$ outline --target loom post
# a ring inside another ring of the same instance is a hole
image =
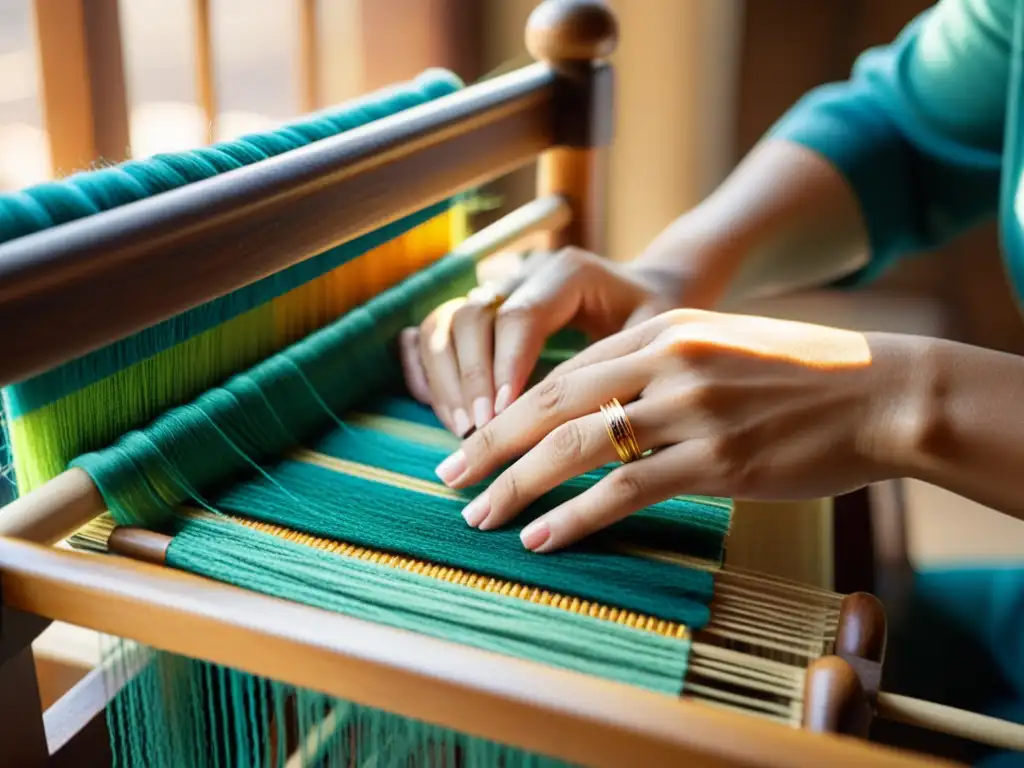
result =
[[[614,110],[613,97],[614,85],[613,70],[607,60],[615,50],[618,38],[618,25],[614,15],[604,0],[543,0],[531,14],[526,31],[526,46],[533,57],[548,64],[557,72],[554,105],[554,147],[543,153],[538,161],[538,195],[560,194],[568,201],[573,213],[571,224],[549,236],[548,247],[552,249],[575,246],[600,254],[606,251],[604,204],[607,147],[612,139]]]

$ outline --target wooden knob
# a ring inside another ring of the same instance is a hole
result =
[[[607,59],[614,51],[618,41],[618,24],[615,16],[604,0],[544,0],[531,12],[526,29],[526,46],[531,55],[538,60],[548,62],[583,61]]]
[[[834,651],[838,654],[854,656],[876,662],[882,662],[886,643],[886,616],[881,602],[874,596],[868,593],[858,592],[846,596],[841,604]]]
[[[827,656],[814,660],[807,669],[805,680],[803,727],[810,731],[822,733],[836,733],[866,738],[870,725],[870,708],[866,693],[856,672],[848,662],[836,656]]]

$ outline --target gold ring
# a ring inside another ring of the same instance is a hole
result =
[[[601,412],[604,418],[608,435],[622,463],[629,463],[641,458],[642,454],[631,423],[621,404],[616,398],[612,398],[609,402],[601,406]]]

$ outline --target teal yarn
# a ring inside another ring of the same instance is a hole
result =
[[[159,526],[174,516],[176,507],[187,500],[201,499],[205,490],[262,470],[258,462],[284,453],[336,422],[336,416],[372,396],[400,384],[401,373],[393,342],[402,328],[417,323],[439,303],[466,293],[475,281],[475,263],[469,258],[453,254],[417,273],[340,318],[185,405],[167,411],[144,428],[128,432],[109,448],[80,456],[70,464],[88,472],[102,494],[114,519],[121,525]]]
[[[673,695],[681,693],[688,656],[689,642],[518,598],[487,592],[404,570],[320,550],[223,520],[198,518],[176,521],[166,560],[169,566],[258,592],[353,617],[523,659],[527,659]]]
[[[690,649],[689,640],[670,638],[611,622],[314,549],[218,519],[178,520],[167,556],[171,566],[270,595],[449,641],[676,696],[682,691]],[[346,765],[529,766],[561,766],[559,761],[414,720],[201,661],[121,644],[108,673],[120,691],[108,709],[108,723],[116,765],[215,768],[239,765],[281,768],[286,760],[282,725],[292,711],[298,743],[309,745],[308,764]],[[279,747],[273,755],[267,749],[273,735]],[[331,728],[320,726],[330,716]]]
[[[115,166],[82,172],[61,180],[0,196],[0,243],[106,211],[247,166],[342,133],[455,92],[463,85],[453,74],[443,70],[430,70],[410,82],[396,85],[334,110],[325,110],[271,132],[244,136],[237,140],[185,152],[160,154],[144,160],[132,160]],[[351,260],[408,231],[452,206],[454,199],[428,207],[380,229],[228,295],[181,314],[133,336],[5,389],[5,406],[8,418],[14,418],[42,407],[237,316]]]
[[[524,524],[553,505],[549,496],[532,505],[513,525],[486,533],[467,527],[460,513],[466,502],[439,498],[299,462],[283,461],[269,469],[267,477],[239,483],[210,500],[210,507],[220,513],[241,516],[375,549],[400,554],[556,592],[701,628],[709,622],[714,583],[711,572],[621,552],[604,543],[613,536],[620,545],[648,541],[649,534],[627,539],[620,530],[550,555],[538,556],[523,547],[518,535]],[[683,510],[675,510],[680,528],[687,526]],[[627,531],[643,530],[643,522],[638,518]],[[585,476],[576,488],[584,487],[595,480]]]
[[[615,524],[597,537],[651,549],[662,549],[717,563],[724,559],[724,542],[731,524],[731,502],[723,498],[679,496],[651,506]],[[437,482],[436,467],[449,453],[430,440],[417,445],[416,437],[398,436],[357,425],[343,425],[311,445],[310,449],[332,456],[398,472],[422,480]],[[362,405],[362,411],[444,431],[444,427],[430,408],[408,398],[386,397]],[[593,485],[614,469],[613,465],[599,468],[565,482],[548,492],[542,500],[524,513],[521,522],[523,527],[538,515],[567,501]],[[471,496],[483,490],[485,483],[467,493]]]

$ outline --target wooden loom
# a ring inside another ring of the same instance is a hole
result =
[[[201,579],[161,565],[168,538],[145,530],[120,529],[109,544],[118,557],[100,557],[54,546],[104,511],[103,500],[84,471],[71,470],[8,506],[0,516],[0,758],[4,766],[92,765],[105,746],[103,715],[108,698],[98,670],[41,714],[30,645],[50,621],[63,621],[183,655],[220,664],[583,765],[802,766],[832,765],[917,766],[935,762],[866,742],[872,715],[907,719],[1013,748],[1024,748],[1019,728],[886,694],[878,691],[885,644],[885,618],[878,601],[867,595],[838,596],[751,574],[725,573],[722,583],[784,617],[753,629],[729,609],[727,588],[704,638],[705,665],[694,664],[685,697],[678,699],[383,627]],[[545,0],[532,15],[526,38],[537,63],[258,169],[247,169],[0,246],[0,337],[5,339],[0,385],[19,381],[386,224],[407,213],[534,161],[540,163],[537,199],[469,239],[461,248],[481,257],[540,233],[554,246],[575,245],[601,252],[602,150],[611,140],[612,53],[617,33],[614,18],[598,0]],[[737,682],[714,663],[739,657],[749,676]],[[277,223],[272,233],[253,226],[254,217]],[[74,323],[26,322],[26,318],[74,318]]]

